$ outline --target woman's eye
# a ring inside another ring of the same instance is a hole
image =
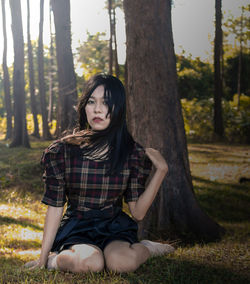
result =
[[[91,104],[95,102],[92,100],[88,100],[87,104]]]

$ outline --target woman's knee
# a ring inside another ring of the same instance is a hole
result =
[[[127,250],[115,250],[108,252],[110,253],[105,254],[105,261],[107,269],[112,271],[119,272],[131,272],[135,271],[138,267],[138,264],[136,252],[129,248],[125,249]]]
[[[73,250],[69,250],[61,252],[57,257],[56,261],[57,265],[60,270],[75,272],[89,272],[87,271],[97,272],[102,271],[104,268],[104,258],[102,252],[98,250],[92,249],[94,250],[90,253],[88,252],[84,253],[84,250],[74,249]]]
[[[67,250],[68,251],[63,251],[59,254],[57,255],[56,260],[56,264],[59,269],[63,271],[75,271],[76,262],[74,256],[74,255],[71,251]]]
[[[104,260],[103,253],[100,248],[97,247],[92,245],[88,245],[82,244],[84,245],[76,245],[72,247],[72,250],[76,252],[78,262],[77,263],[77,267],[79,271],[85,272],[87,271],[98,272],[104,269]]]
[[[104,259],[103,254],[97,251],[90,256],[86,258],[82,258],[80,257],[77,267],[77,268],[79,271],[80,272],[86,272],[90,271],[95,272],[99,272],[103,270],[104,268]]]

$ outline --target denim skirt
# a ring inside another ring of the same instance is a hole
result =
[[[118,240],[129,242],[131,244],[138,242],[137,234],[138,228],[137,223],[132,218],[122,211],[120,207],[112,208],[112,211],[108,210],[107,211],[91,210],[83,214],[65,214],[62,221],[55,238],[51,251],[60,253],[63,250],[68,249],[75,244],[91,244],[96,246],[103,250],[111,241]]]

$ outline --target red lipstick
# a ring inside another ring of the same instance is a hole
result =
[[[93,120],[94,122],[98,123],[104,120],[99,117],[94,117]]]

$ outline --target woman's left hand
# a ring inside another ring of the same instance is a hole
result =
[[[158,150],[151,148],[145,148],[145,152],[149,158],[152,162],[156,169],[163,171],[166,173],[168,172],[168,166],[165,159],[164,158]]]

